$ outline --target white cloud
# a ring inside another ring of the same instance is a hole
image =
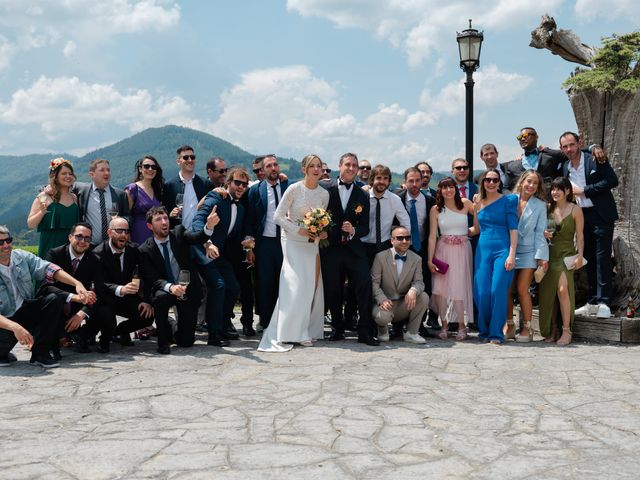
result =
[[[65,57],[71,57],[75,53],[77,48],[76,43],[72,41],[68,41],[65,46],[63,50],[63,53]]]
[[[598,0],[577,0],[574,9],[577,16],[589,20],[595,20],[604,17],[610,19],[624,18],[632,22],[633,25],[640,26],[640,3],[636,0],[609,0],[605,3]]]
[[[153,126],[160,126],[169,123],[202,128],[201,124],[191,119],[191,108],[182,97],[155,97],[148,91],[143,89],[121,93],[113,85],[97,84],[89,84],[81,81],[76,77],[49,78],[42,76],[28,88],[15,91],[7,104],[0,103],[0,122],[9,125],[36,125],[47,138],[54,139],[70,132],[74,133],[92,131],[101,126],[114,124],[128,127],[132,132]]]
[[[12,58],[14,55],[16,50],[15,45],[10,42],[7,38],[0,34],[0,73],[9,66]]]

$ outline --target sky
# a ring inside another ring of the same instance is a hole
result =
[[[149,128],[173,124],[209,132],[255,154],[273,153],[298,159],[313,152],[335,168],[340,155],[348,151],[398,171],[425,159],[438,171],[449,170],[452,159],[464,156],[465,112],[464,74],[460,68],[456,36],[473,18],[473,26],[484,33],[479,69],[474,75],[475,115],[474,152],[485,142],[496,143],[503,162],[520,153],[515,137],[522,126],[536,127],[542,145],[557,146],[560,133],[577,128],[562,82],[577,67],[548,52],[529,47],[530,35],[546,12],[555,18],[559,28],[573,29],[585,44],[598,46],[602,37],[637,30],[640,25],[640,0],[495,0],[237,0],[233,1],[211,0],[0,0],[0,154],[64,152],[81,155]],[[195,152],[206,159],[217,152]]]

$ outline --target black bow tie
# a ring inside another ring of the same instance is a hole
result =
[[[343,185],[348,191],[354,183],[347,183],[340,180],[339,183],[339,185]]]
[[[239,200],[231,200],[231,202],[233,205],[237,205],[239,204]]]
[[[394,258],[397,260],[399,260],[405,262],[406,260],[406,255],[404,256],[401,255],[396,253]]]

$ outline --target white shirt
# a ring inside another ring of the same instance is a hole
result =
[[[268,181],[265,181],[267,189],[267,207],[263,235],[265,237],[271,237],[275,238],[277,235],[277,227],[274,221],[274,217],[276,208],[276,204],[273,187]],[[278,193],[278,203],[282,198],[282,194],[279,180],[275,185]]]
[[[419,232],[421,242],[423,242],[425,238],[425,234],[424,223],[426,218],[428,214],[426,206],[426,200],[425,196],[420,192],[417,197],[414,198],[418,201],[415,202],[416,207]],[[411,200],[413,199],[407,190],[405,201],[406,211],[409,212],[411,211]]]
[[[568,166],[568,173],[570,182],[574,185],[584,190],[586,186],[586,180],[584,162],[584,153],[581,151],[579,164],[577,168],[574,168],[572,161],[569,161]],[[593,202],[583,194],[575,195],[577,204],[582,208],[586,208],[593,207]]]
[[[183,177],[181,172],[178,173],[179,177],[184,185],[182,216],[182,225],[189,229],[196,213],[198,201],[196,193],[193,184],[193,179],[187,180]]]
[[[24,299],[16,287],[17,281],[15,276],[12,261],[8,266],[0,264],[0,274],[4,277],[9,281],[5,283],[12,291],[16,306],[14,311],[17,311],[22,306]]]
[[[340,198],[343,211],[346,211],[348,202],[350,198],[351,192],[352,192],[354,187],[353,182],[351,186],[348,190],[345,185],[342,185],[338,184],[338,191]]]
[[[408,212],[403,205],[399,196],[386,189],[380,200],[380,217],[381,235],[380,242],[384,242],[390,239],[392,225],[394,217],[397,217],[400,225],[410,231],[410,221]],[[377,200],[372,187],[369,191],[370,205],[369,231],[368,235],[362,238],[362,242],[376,244],[376,221],[375,223]]]
[[[92,238],[91,243],[95,245],[100,243],[105,240],[102,236],[102,218],[100,206],[100,194],[96,185],[92,183],[87,204],[85,215],[85,221],[92,226]],[[110,186],[108,184],[104,189],[105,206],[107,214],[107,221],[110,222],[109,212],[111,209],[113,201],[112,199]]]

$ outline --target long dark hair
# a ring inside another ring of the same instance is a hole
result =
[[[566,197],[568,202],[575,203],[575,199],[572,188],[571,182],[567,178],[563,177],[557,177],[552,181],[549,192],[550,194],[549,213],[553,212],[556,206],[556,202],[551,195],[552,190],[557,189],[561,190],[565,192],[568,190]]]
[[[135,170],[134,183],[142,179],[142,174],[141,170],[143,161],[146,159],[150,160],[154,162],[157,168],[155,177],[152,181],[152,186],[156,199],[160,200],[162,198],[163,188],[164,181],[162,168],[156,158],[150,155],[146,155],[138,160],[135,165]]]
[[[456,181],[451,177],[445,177],[439,181],[435,198],[436,206],[438,212],[442,212],[444,208],[444,204],[445,200],[442,194],[442,188],[446,186],[452,186],[455,188],[455,192],[454,201],[457,209],[462,210],[464,206],[457,185]]]
[[[481,199],[485,199],[487,194],[484,184],[484,179],[489,173],[493,172],[497,174],[499,180],[500,178],[500,173],[497,169],[493,168],[489,168],[486,170],[480,175],[479,180],[479,185],[480,197]]]

